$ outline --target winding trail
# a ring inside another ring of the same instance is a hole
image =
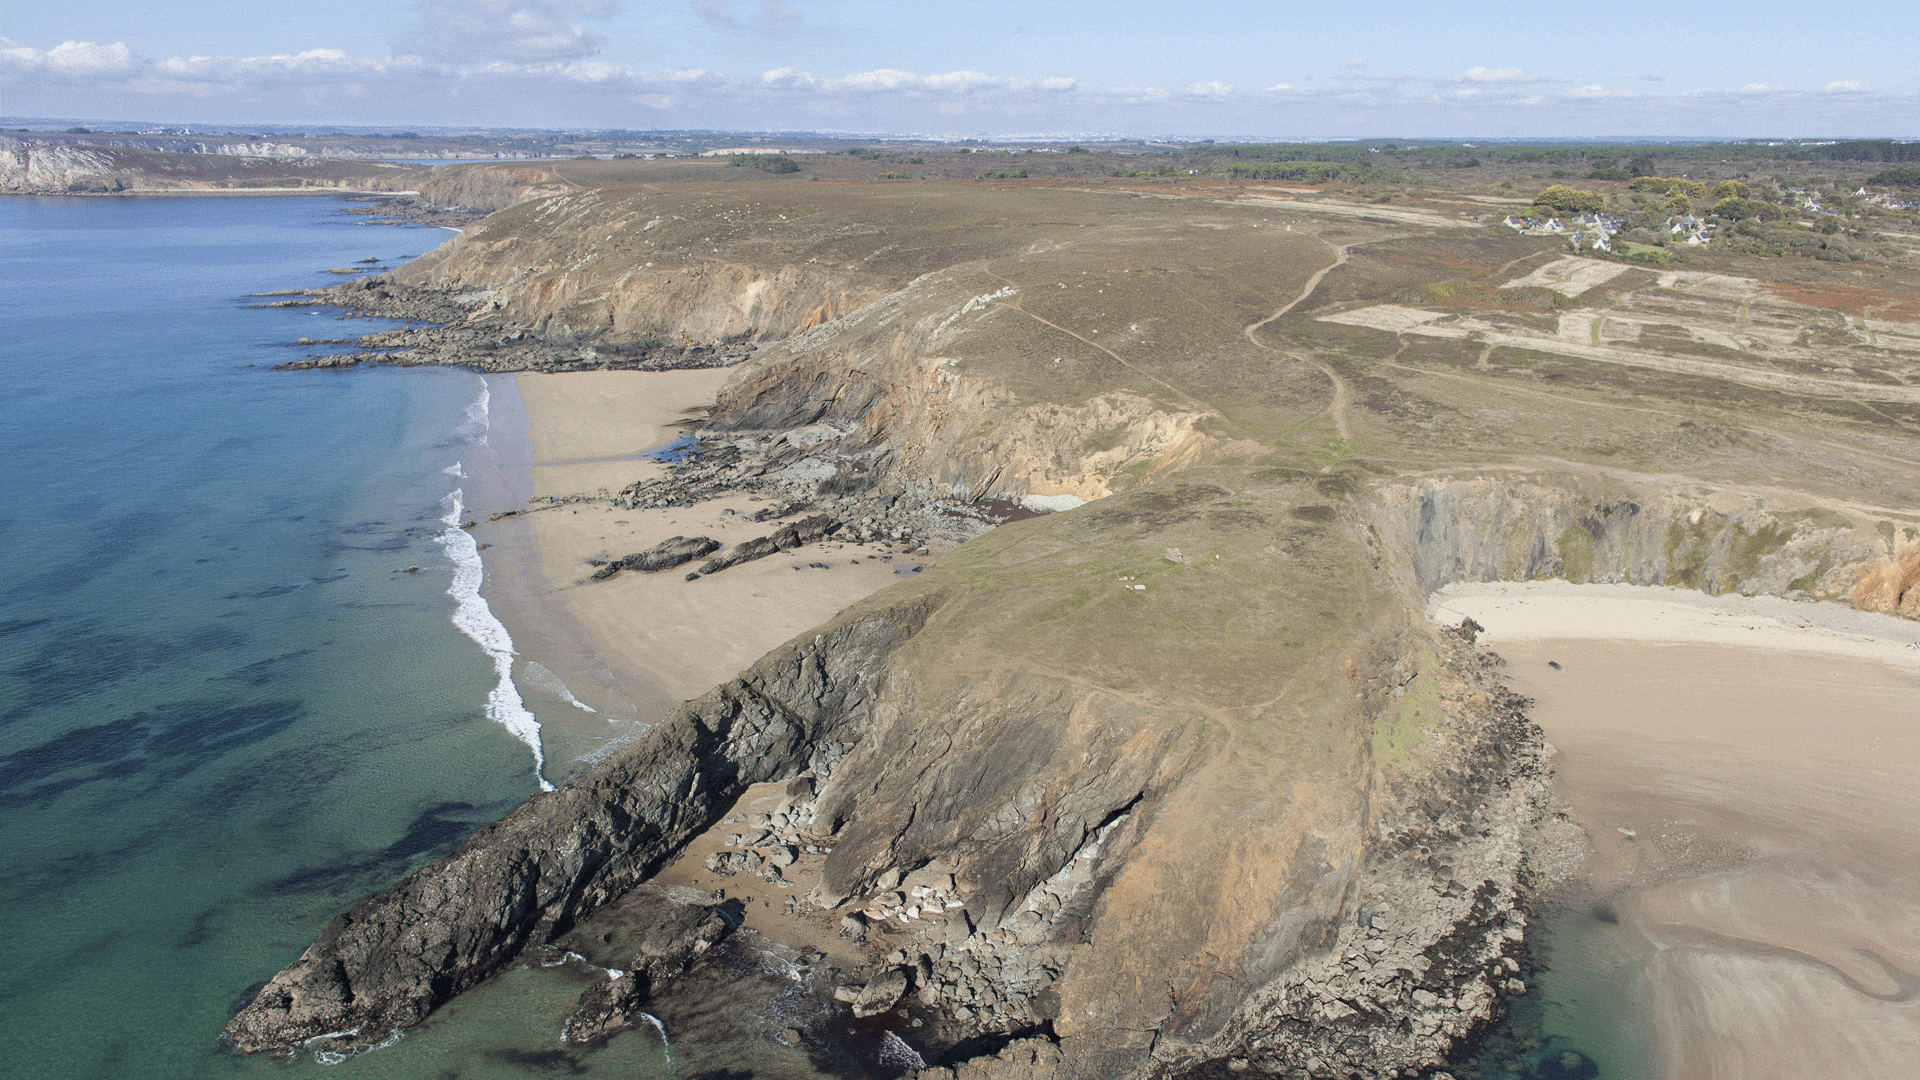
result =
[[[1335,260],[1310,277],[1296,298],[1267,317],[1244,328],[1244,335],[1254,346],[1270,352],[1281,352],[1259,340],[1258,331],[1286,314],[1309,297],[1327,274],[1348,261],[1350,244],[1334,248]],[[1329,409],[1340,441],[1350,443],[1351,439],[1348,416],[1350,394],[1345,380],[1330,366],[1311,359],[1282,353],[1290,358],[1308,363],[1320,370],[1333,384],[1333,396]]]

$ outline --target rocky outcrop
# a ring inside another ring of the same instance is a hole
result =
[[[718,905],[683,901],[662,893],[639,890],[623,903],[625,922],[638,925],[631,957],[609,980],[584,991],[575,1010],[562,1029],[564,1041],[586,1043],[606,1039],[631,1023],[632,1016],[729,934],[739,923],[738,903],[732,913]]]
[[[1909,543],[1896,552],[1853,567],[1858,577],[1847,595],[1857,609],[1895,615],[1920,620],[1920,544]],[[1907,538],[1911,541],[1913,530],[1907,529]]]
[[[892,1009],[906,996],[959,1036],[1047,1031],[1062,1041],[1064,1076],[1147,1077],[1237,1055],[1265,1062],[1307,1052],[1373,1075],[1435,1063],[1451,1038],[1494,1014],[1519,922],[1510,912],[1539,773],[1537,737],[1497,695],[1490,672],[1465,645],[1438,637],[1366,577],[1357,532],[1288,512],[1299,492],[1276,499],[1223,474],[997,530],[950,554],[939,566],[770,656],[563,790],[536,798],[435,865],[346,914],[236,1018],[228,1033],[243,1050],[275,1049],[316,1033],[355,1028],[371,1036],[419,1021],[434,1005],[640,883],[693,834],[720,820],[747,783],[798,778],[780,815],[742,836],[735,852],[768,853],[802,831],[827,860],[809,900],[898,946],[847,992],[864,1011]],[[1287,626],[1298,603],[1329,604],[1324,628],[1169,636],[1171,627],[1213,624],[1226,595],[1235,620]],[[1060,603],[1110,606],[1115,638],[1050,633]],[[580,1031],[601,1030],[628,999],[605,989],[587,1007]],[[1166,546],[1204,553],[1213,542],[1223,557],[1166,561]],[[1094,566],[1146,566],[1144,555],[1163,569],[1118,575]],[[1164,694],[1176,671],[1191,689]]]
[[[748,540],[736,545],[725,553],[703,564],[698,572],[704,575],[716,573],[737,565],[816,542],[839,527],[838,523],[826,515],[812,515],[780,529],[769,535]]]
[[[12,193],[62,191],[77,183],[83,183],[114,170],[114,156],[106,151],[65,146],[26,146],[0,151],[0,192]]]
[[[374,317],[413,320],[420,324],[386,330],[356,338],[357,352],[317,356],[274,366],[276,371],[352,367],[365,362],[405,366],[453,364],[485,372],[612,370],[667,370],[729,366],[746,359],[748,349],[697,343],[668,343],[651,340],[620,342],[585,342],[567,337],[556,337],[475,317],[489,303],[489,293],[453,293],[398,284],[381,274],[305,294],[308,299],[276,301],[267,306],[334,306]]]
[[[673,568],[719,549],[720,543],[704,536],[692,538],[675,535],[643,552],[635,553],[608,563],[590,576],[594,580],[604,580],[623,570],[653,573]]]
[[[305,954],[268,983],[226,1028],[226,1036],[240,1051],[283,1051],[314,1035],[352,1030],[369,1042],[420,1022],[436,1006],[495,972],[526,949],[561,936],[578,920],[648,879],[691,838],[720,819],[747,785],[833,767],[857,739],[884,657],[918,632],[927,611],[922,600],[850,617],[769,656],[739,678],[701,697],[580,782],[540,795],[471,838],[449,856],[335,918]]]

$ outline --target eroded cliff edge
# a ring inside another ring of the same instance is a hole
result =
[[[1013,1037],[1004,1054],[954,1064],[958,1075],[1173,1076],[1227,1069],[1310,1076],[1388,1075],[1431,1066],[1515,992],[1531,851],[1553,825],[1540,739],[1484,654],[1424,622],[1425,594],[1453,580],[1558,577],[1803,596],[1905,594],[1899,542],[1913,540],[1907,480],[1861,472],[1854,462],[1906,449],[1885,436],[1844,454],[1807,439],[1793,488],[1757,480],[1719,451],[1737,437],[1656,411],[1647,442],[1667,469],[1528,456],[1534,445],[1447,418],[1467,407],[1389,378],[1408,346],[1383,359],[1272,315],[1311,295],[1335,245],[1270,229],[1263,208],[1113,205],[1096,196],[837,196],[838,208],[742,195],[610,193],[527,202],[388,282],[435,291],[476,334],[534,334],[591,362],[630,347],[750,352],[700,436],[717,476],[743,447],[775,456],[796,496],[893,498],[920,490],[963,500],[1069,494],[1095,503],[997,529],[778,651],[561,792],[539,796],[432,866],[342,916],[236,1018],[228,1033],[243,1050],[275,1050],[321,1032],[402,1027],[644,881],[758,781],[811,779],[802,812],[832,848],[810,897],[820,907],[898,925],[866,988],[876,998],[909,990],[964,1032]],[[1520,256],[1512,240],[1448,237],[1446,267],[1475,259],[1492,276]],[[1801,417],[1746,400],[1744,441],[1805,439]],[[1550,418],[1570,427],[1622,411],[1599,379],[1585,397],[1559,397]],[[941,222],[910,230],[906,219],[943,201]]]

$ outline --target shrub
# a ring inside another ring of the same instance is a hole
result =
[[[1544,206],[1564,213],[1587,212],[1597,212],[1604,209],[1605,203],[1603,196],[1596,192],[1575,190],[1564,185],[1552,185],[1539,193],[1533,201],[1533,205]]]
[[[1677,178],[1650,176],[1640,176],[1629,185],[1631,190],[1655,192],[1671,195],[1680,194],[1695,198],[1704,198],[1709,194],[1705,184],[1683,178]]]
[[[1733,180],[1726,180],[1715,186],[1712,191],[1713,197],[1717,199],[1737,198],[1742,199],[1750,198],[1752,193],[1749,185]]]
[[[1920,167],[1902,166],[1887,169],[1867,179],[1866,183],[1905,187],[1920,187]]]
[[[1722,199],[1713,205],[1709,213],[1715,216],[1735,221],[1756,220],[1768,221],[1782,219],[1785,215],[1781,209],[1773,204],[1758,200],[1734,197]]]
[[[756,168],[762,171],[775,174],[794,173],[800,171],[800,165],[784,155],[740,154],[732,156],[728,163],[730,167],[739,167]]]

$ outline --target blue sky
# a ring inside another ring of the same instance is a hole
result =
[[[1293,2],[1068,0],[423,0],[411,4],[369,0],[0,0],[0,114],[197,123],[767,129],[976,136],[1037,134],[1202,137],[1489,136],[1920,136],[1920,5],[1753,2],[1716,10],[1637,0],[1579,7],[1541,3]],[[1579,10],[1579,21],[1540,16]]]

